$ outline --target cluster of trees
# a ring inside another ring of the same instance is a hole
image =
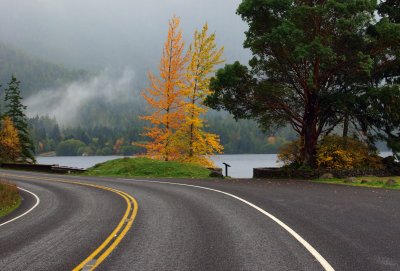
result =
[[[135,95],[128,95],[128,99],[124,99],[116,105],[100,98],[88,101],[80,110],[79,116],[74,123],[67,126],[54,119],[45,116],[29,118],[28,122],[37,154],[57,151],[60,156],[70,152],[76,155],[104,155],[108,154],[121,155],[129,155],[144,152],[143,148],[132,145],[133,142],[140,142],[145,139],[142,137],[144,122],[136,117],[146,114],[145,108],[146,102],[132,90]],[[88,77],[88,71],[71,70],[55,64],[31,57],[24,53],[7,45],[0,44],[0,84],[7,85],[11,75],[15,73],[21,81],[20,88],[21,94],[25,99],[37,94],[39,90],[55,87],[54,91],[58,90],[57,86],[83,79]],[[275,153],[280,145],[293,138],[293,133],[287,128],[269,133],[264,133],[259,129],[254,121],[244,120],[235,121],[228,113],[211,111],[206,113],[205,130],[210,133],[220,135],[220,141],[224,148],[224,153]],[[60,151],[65,148],[57,148],[58,144],[71,139],[75,139],[84,143],[86,147],[80,148],[78,152]],[[121,148],[113,149],[118,140],[123,142]],[[3,109],[4,92],[0,92],[1,99],[0,103]]]
[[[28,119],[28,123],[31,130],[32,137],[37,154],[53,153],[54,152],[58,155],[128,155],[143,154],[145,149],[136,145],[144,140],[141,135],[143,132],[143,122],[135,118],[121,117],[116,123],[121,125],[114,126],[100,125],[99,124],[73,127],[64,127],[59,125],[56,120],[47,116],[38,116]],[[269,135],[261,131],[253,121],[236,121],[227,113],[220,113],[210,112],[206,118],[208,132],[220,135],[221,143],[224,147],[224,153],[234,154],[243,153],[277,153],[278,148],[283,144],[295,138],[295,134],[287,127]],[[72,144],[63,143],[72,139],[79,140],[81,147],[76,149]],[[65,147],[59,148],[60,143]]]
[[[220,141],[224,148],[224,153],[227,154],[275,154],[283,144],[296,139],[296,135],[290,127],[284,127],[274,131],[262,131],[258,126],[256,122],[252,120],[235,120],[230,114],[221,112],[217,113],[212,111],[206,118],[207,124],[207,130],[220,136]]]
[[[71,127],[65,128],[59,126],[56,120],[46,116],[38,117],[29,119],[29,124],[32,130],[32,136],[36,146],[37,153],[42,154],[50,152],[54,152],[58,155],[63,156],[88,155],[131,155],[145,152],[143,148],[133,145],[133,142],[140,141],[140,134],[141,130],[132,126],[126,126],[119,128],[112,128],[104,126]]]
[[[297,133],[300,143],[299,154],[302,166],[317,167],[317,146],[320,139],[329,134],[338,126],[343,125],[343,137],[347,137],[349,124],[359,131],[363,138],[371,144],[382,139],[395,153],[400,151],[400,85],[400,10],[398,0],[390,0],[382,1],[370,0],[274,1],[243,0],[236,12],[249,24],[244,46],[252,51],[253,57],[247,66],[236,63],[228,65],[218,71],[211,82],[211,88],[214,92],[208,96],[206,103],[214,109],[225,109],[238,118],[248,118],[256,120],[263,128],[269,130],[289,124]]]
[[[175,160],[211,166],[212,162],[209,156],[221,152],[223,148],[219,141],[219,136],[205,131],[204,126],[204,114],[208,111],[203,104],[205,97],[211,93],[209,89],[210,73],[214,72],[214,67],[223,62],[221,58],[224,48],[217,48],[215,41],[215,34],[208,34],[208,27],[206,23],[201,31],[195,31],[194,39],[187,52],[185,52],[185,46],[179,26],[180,20],[174,16],[169,23],[168,36],[164,46],[162,58],[160,64],[160,73],[158,78],[149,72],[150,86],[143,92],[143,96],[149,105],[152,112],[148,115],[140,117],[151,124],[145,127],[146,131],[144,135],[149,138],[149,141],[139,145],[146,148],[148,156],[166,161]]]
[[[16,79],[13,75],[5,91],[5,96],[4,100],[5,108],[5,112],[1,115],[0,146],[0,161],[18,161],[31,163],[35,162],[34,152],[35,152],[33,143],[31,139],[26,116],[25,113],[26,108],[21,101],[22,99],[19,87],[20,82]]]
[[[208,35],[206,28],[195,34],[195,40],[185,54],[177,25],[174,33],[170,32],[170,39],[165,45],[160,77],[151,76],[152,86],[148,89],[147,100],[155,110],[144,119],[152,124],[145,132],[151,141],[143,144],[152,155],[158,154],[167,159],[183,153],[184,160],[197,159],[196,155],[205,155],[216,152],[223,145],[226,153],[275,152],[277,147],[293,137],[286,127],[290,126],[297,133],[300,143],[301,164],[313,167],[318,164],[317,150],[318,142],[340,126],[344,127],[343,134],[346,139],[350,126],[360,132],[361,137],[371,143],[382,140],[395,152],[400,150],[400,121],[399,56],[400,38],[399,5],[397,0],[380,1],[378,5],[375,0],[273,1],[243,0],[237,11],[249,25],[244,46],[252,51],[254,57],[246,67],[237,62],[219,70],[208,88],[209,74],[220,59],[212,59],[207,53],[199,54],[200,44],[208,40],[217,57],[220,50],[214,46],[213,35]],[[84,107],[84,113],[75,127],[60,128],[55,121],[44,118],[32,118],[30,122],[37,153],[57,150],[58,154],[133,154],[144,150],[131,143],[140,143],[143,123],[134,117],[143,114],[143,101],[133,104],[129,101],[120,108],[98,101]],[[87,72],[66,70],[62,67],[31,58],[4,45],[0,45],[0,79],[4,86],[11,73],[17,73],[23,84],[21,88],[25,97],[41,89],[86,77]],[[233,114],[236,119],[254,119],[265,131],[278,131],[279,126],[284,128],[283,132],[266,135],[254,127],[254,122],[245,120],[236,123],[224,114],[208,115],[206,126],[204,120],[205,110],[202,101],[208,95],[206,103],[214,109],[224,109]],[[2,138],[10,138],[10,122],[19,132],[15,119],[2,119]],[[158,148],[167,149],[166,145],[172,148],[165,153],[158,152]],[[220,135],[220,144],[214,135]]]

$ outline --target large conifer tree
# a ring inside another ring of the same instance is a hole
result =
[[[20,83],[13,74],[10,82],[5,90],[5,115],[11,118],[14,125],[18,132],[19,140],[21,148],[21,159],[26,162],[36,162],[34,155],[34,146],[32,140],[30,136],[29,131],[27,120],[25,113],[26,107],[22,103],[22,98],[19,87]]]

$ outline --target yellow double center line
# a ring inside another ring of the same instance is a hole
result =
[[[114,250],[124,237],[132,226],[134,220],[137,214],[138,210],[138,204],[136,200],[130,195],[122,191],[115,189],[103,186],[92,184],[66,180],[43,177],[24,176],[11,174],[3,174],[2,172],[1,176],[37,180],[41,180],[64,183],[73,184],[97,188],[100,189],[110,191],[117,194],[123,198],[127,202],[127,207],[124,215],[117,226],[113,231],[98,248],[94,251],[84,260],[77,266],[72,271],[86,270],[85,271],[93,270],[101,264],[113,250]]]

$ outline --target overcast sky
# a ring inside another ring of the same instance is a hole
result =
[[[30,53],[50,61],[77,68],[98,69],[105,67],[132,67],[135,71],[153,69],[158,64],[161,54],[162,46],[167,34],[167,23],[174,13],[180,17],[185,39],[189,44],[195,28],[201,28],[204,23],[208,21],[210,30],[216,32],[218,45],[225,46],[225,56],[229,63],[235,60],[247,62],[250,53],[242,48],[247,26],[235,12],[241,0],[66,0],[0,0],[0,42],[11,44]]]

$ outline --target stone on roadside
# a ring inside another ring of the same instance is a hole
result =
[[[393,186],[397,184],[397,181],[392,179],[388,179],[385,184],[388,186]]]
[[[348,177],[343,181],[346,183],[354,183],[356,179],[355,177]]]
[[[334,178],[333,174],[329,173],[324,173],[324,174],[320,176],[320,179],[333,179]]]

